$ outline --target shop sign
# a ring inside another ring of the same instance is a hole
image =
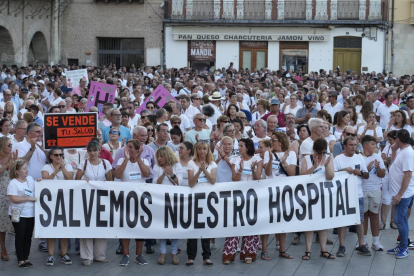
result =
[[[211,40],[191,40],[193,41],[188,41],[188,61],[202,61],[215,62],[216,56],[215,50],[216,42]]]
[[[236,41],[300,41],[323,42],[329,40],[329,35],[300,35],[296,34],[268,35],[249,35],[241,34],[243,35],[235,34],[189,34],[173,34],[174,40],[189,40],[193,41],[208,40],[213,40]]]

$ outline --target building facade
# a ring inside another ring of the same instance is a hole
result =
[[[164,3],[162,0],[32,0],[18,0],[14,1],[0,1],[0,64],[26,66],[30,64],[55,64],[84,65],[89,66],[114,64],[128,67],[134,64],[139,67],[142,63],[153,66],[162,64]]]
[[[166,5],[165,32],[165,59],[166,67],[203,67],[228,68],[231,62],[235,68],[259,69],[265,67],[275,71],[281,69],[306,72],[322,69],[329,70],[340,66],[342,70],[353,70],[359,72],[382,71],[385,67],[387,7],[387,1],[377,0],[358,0],[354,1],[334,0],[258,0],[254,1],[246,0],[168,0]]]

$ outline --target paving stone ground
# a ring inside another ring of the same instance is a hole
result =
[[[48,254],[37,250],[38,240],[33,240],[30,260],[35,266],[29,269],[18,269],[16,256],[12,253],[8,262],[0,261],[0,276],[25,275],[35,276],[92,275],[149,275],[154,276],[163,275],[221,275],[225,276],[250,275],[315,276],[319,275],[333,276],[342,275],[363,276],[367,275],[382,276],[399,275],[397,276],[414,275],[414,249],[408,258],[398,260],[392,255],[387,255],[385,251],[381,252],[372,251],[372,256],[368,257],[359,254],[354,250],[357,240],[356,233],[347,233],[346,242],[346,257],[333,260],[328,260],[319,256],[319,245],[315,242],[312,247],[311,261],[303,261],[301,257],[305,252],[304,236],[298,246],[290,245],[293,238],[293,234],[288,234],[287,239],[289,253],[295,256],[293,260],[283,259],[278,256],[274,237],[269,239],[269,254],[273,260],[265,261],[259,259],[251,264],[245,264],[238,260],[228,266],[221,264],[222,248],[225,239],[216,239],[217,249],[212,250],[213,267],[207,267],[202,265],[201,247],[200,243],[195,265],[191,267],[185,266],[186,259],[186,251],[185,240],[180,240],[179,245],[183,252],[179,255],[180,262],[179,266],[171,265],[171,256],[167,255],[166,265],[157,265],[159,250],[158,246],[155,247],[155,254],[143,256],[150,262],[145,267],[132,262],[133,256],[128,266],[122,267],[117,264],[122,256],[114,254],[119,244],[117,240],[108,240],[108,263],[94,263],[88,267],[83,266],[80,257],[73,251],[74,240],[72,240],[72,250],[70,254],[73,261],[73,265],[63,265],[58,257],[53,267],[44,266]],[[381,231],[380,240],[385,250],[395,247],[398,231],[390,229],[388,224],[386,230]],[[328,245],[326,249],[334,255],[339,247],[337,237],[330,229],[329,238],[334,241],[334,245]],[[9,234],[6,238],[7,247],[11,252],[14,245],[14,236]],[[135,251],[135,243],[131,242],[131,253]],[[410,228],[414,229],[414,223],[411,218]],[[370,234],[368,239],[370,247],[372,239]],[[414,231],[410,231],[410,236],[414,238]]]

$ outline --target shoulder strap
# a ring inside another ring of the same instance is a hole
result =
[[[273,152],[273,154],[276,160],[280,162],[279,167],[279,172],[285,174],[287,177],[288,175],[286,171],[280,161],[280,160],[275,152]]]
[[[101,159],[103,164],[104,169],[106,172],[106,164],[105,159]]]
[[[87,163],[87,159],[85,159],[85,161],[83,171],[85,174]]]
[[[313,166],[314,164],[314,162],[313,155],[309,155],[310,157],[310,159],[312,163]]]

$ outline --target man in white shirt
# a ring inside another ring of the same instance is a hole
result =
[[[127,105],[129,116],[129,125],[133,126],[132,127],[132,128],[138,125],[138,121],[140,117],[140,115],[135,112],[135,107],[133,102],[129,102]]]
[[[387,128],[389,121],[391,117],[391,112],[399,109],[398,106],[397,106],[392,103],[394,99],[393,98],[392,92],[389,92],[384,95],[385,101],[385,103],[378,107],[376,114],[377,118],[377,120],[382,129],[384,130]]]
[[[367,95],[367,100],[372,102],[374,107],[373,111],[376,113],[378,109],[382,104],[378,99],[378,94],[380,93],[376,92],[368,92]]]
[[[19,143],[23,141],[24,141],[25,138],[27,134],[27,126],[28,126],[26,122],[22,120],[18,120],[14,126],[15,132],[15,134],[11,136],[12,147],[12,151],[15,152]]]
[[[150,71],[152,69],[148,66],[147,65],[144,69],[143,76],[147,76],[152,80],[154,76],[153,75]]]
[[[183,114],[185,114],[191,122],[193,122],[193,119],[194,115],[200,113],[200,112],[197,108],[193,107],[190,103],[190,97],[187,95],[182,95],[180,101],[181,105],[183,109]],[[191,123],[191,127],[194,127],[194,124],[195,123]]]
[[[256,135],[251,138],[254,143],[255,149],[257,149],[259,141],[263,139],[270,139],[269,135],[268,137],[267,134],[267,129],[268,127],[267,122],[262,119],[258,119],[260,120],[256,120],[253,126],[254,132],[255,134]]]
[[[408,238],[409,228],[407,215],[409,206],[410,206],[414,193],[414,181],[412,177],[414,169],[414,152],[410,144],[410,134],[407,130],[403,129],[397,132],[395,143],[391,148],[392,149],[391,160],[394,160],[389,169],[389,191],[392,198],[392,204],[394,207],[394,222],[397,224],[400,237],[400,244],[396,247],[387,251],[388,254],[394,254],[398,259],[407,257],[409,256],[408,243]]]
[[[196,114],[195,114],[193,118],[193,122],[195,126],[192,130],[188,131],[185,136],[185,141],[190,141],[193,145],[199,141],[204,141],[208,144],[210,144],[210,135],[211,131],[204,128],[206,120],[204,114],[200,113]]]
[[[359,245],[356,250],[361,254],[365,256],[370,256],[371,254],[367,247],[364,243],[364,227],[362,223],[364,220],[364,197],[362,187],[362,179],[368,179],[369,175],[364,160],[362,156],[355,153],[358,143],[356,138],[351,136],[346,138],[343,142],[344,151],[343,154],[338,155],[334,160],[334,167],[335,171],[346,171],[350,174],[357,176],[358,193],[359,201],[360,218],[361,224],[355,226],[357,231]],[[338,257],[345,257],[345,239],[347,227],[338,227],[339,248],[336,255]]]
[[[337,101],[338,93],[337,91],[333,90],[331,91],[330,91],[328,95],[329,99],[329,103],[328,103],[323,107],[324,111],[325,109],[331,116],[333,120],[335,114],[336,113],[345,109],[342,104],[341,104]]]
[[[193,81],[192,79],[188,79],[186,83],[186,86],[184,87],[179,91],[179,95],[190,95],[192,92]]]

